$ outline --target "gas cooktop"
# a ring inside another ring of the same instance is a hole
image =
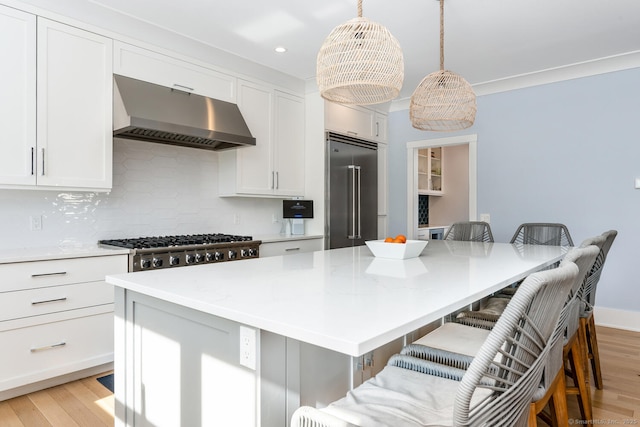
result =
[[[179,235],[165,236],[144,237],[120,239],[104,240],[100,240],[98,244],[133,249],[164,248],[195,245],[207,245],[223,243],[252,241],[254,239],[250,236],[233,235],[217,233],[215,234]]]
[[[213,234],[180,235],[144,237],[120,239],[100,240],[98,245],[106,247],[130,248],[129,263],[129,271],[137,271],[230,261],[259,257],[259,246],[262,242],[254,239],[250,236],[234,235],[217,233]]]

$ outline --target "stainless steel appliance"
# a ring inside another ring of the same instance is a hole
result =
[[[259,250],[260,240],[255,240],[250,236],[243,236],[223,234],[216,234],[183,235],[173,236],[146,237],[122,239],[100,240],[99,245],[105,247],[131,248],[129,258],[129,272],[138,271],[231,261],[253,258],[259,258]]]
[[[114,137],[132,139],[211,150],[220,150],[249,145],[254,147],[256,143],[237,105],[229,102],[205,97],[183,90],[173,89],[114,74],[114,96],[113,133]]]
[[[366,240],[377,240],[377,196],[378,192],[377,183],[377,143],[333,133],[327,133],[326,144],[326,179],[325,190],[326,198],[325,247],[331,249],[352,246],[363,245]]]

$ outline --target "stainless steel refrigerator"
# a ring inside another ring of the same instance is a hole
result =
[[[361,245],[367,240],[374,240],[378,238],[377,227],[377,196],[378,192],[377,183],[377,143],[333,133],[327,133],[326,144],[326,161],[325,206],[326,210],[325,237],[325,248],[329,249]]]

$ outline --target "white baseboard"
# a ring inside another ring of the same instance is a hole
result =
[[[632,331],[640,332],[640,312],[634,311],[628,311],[595,306],[594,311],[594,318],[596,325]]]

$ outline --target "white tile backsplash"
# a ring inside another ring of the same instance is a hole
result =
[[[280,219],[282,215],[281,199],[243,198],[218,198],[217,152],[152,143],[114,139],[113,188],[110,193],[76,192],[64,192],[52,190],[0,190],[0,249],[39,247],[44,246],[77,246],[97,243],[99,239],[178,234],[211,233],[217,232],[239,234],[278,234],[282,225],[272,222],[273,215]],[[31,231],[29,217],[42,215],[42,231]],[[240,224],[234,224],[234,214],[240,214]]]

